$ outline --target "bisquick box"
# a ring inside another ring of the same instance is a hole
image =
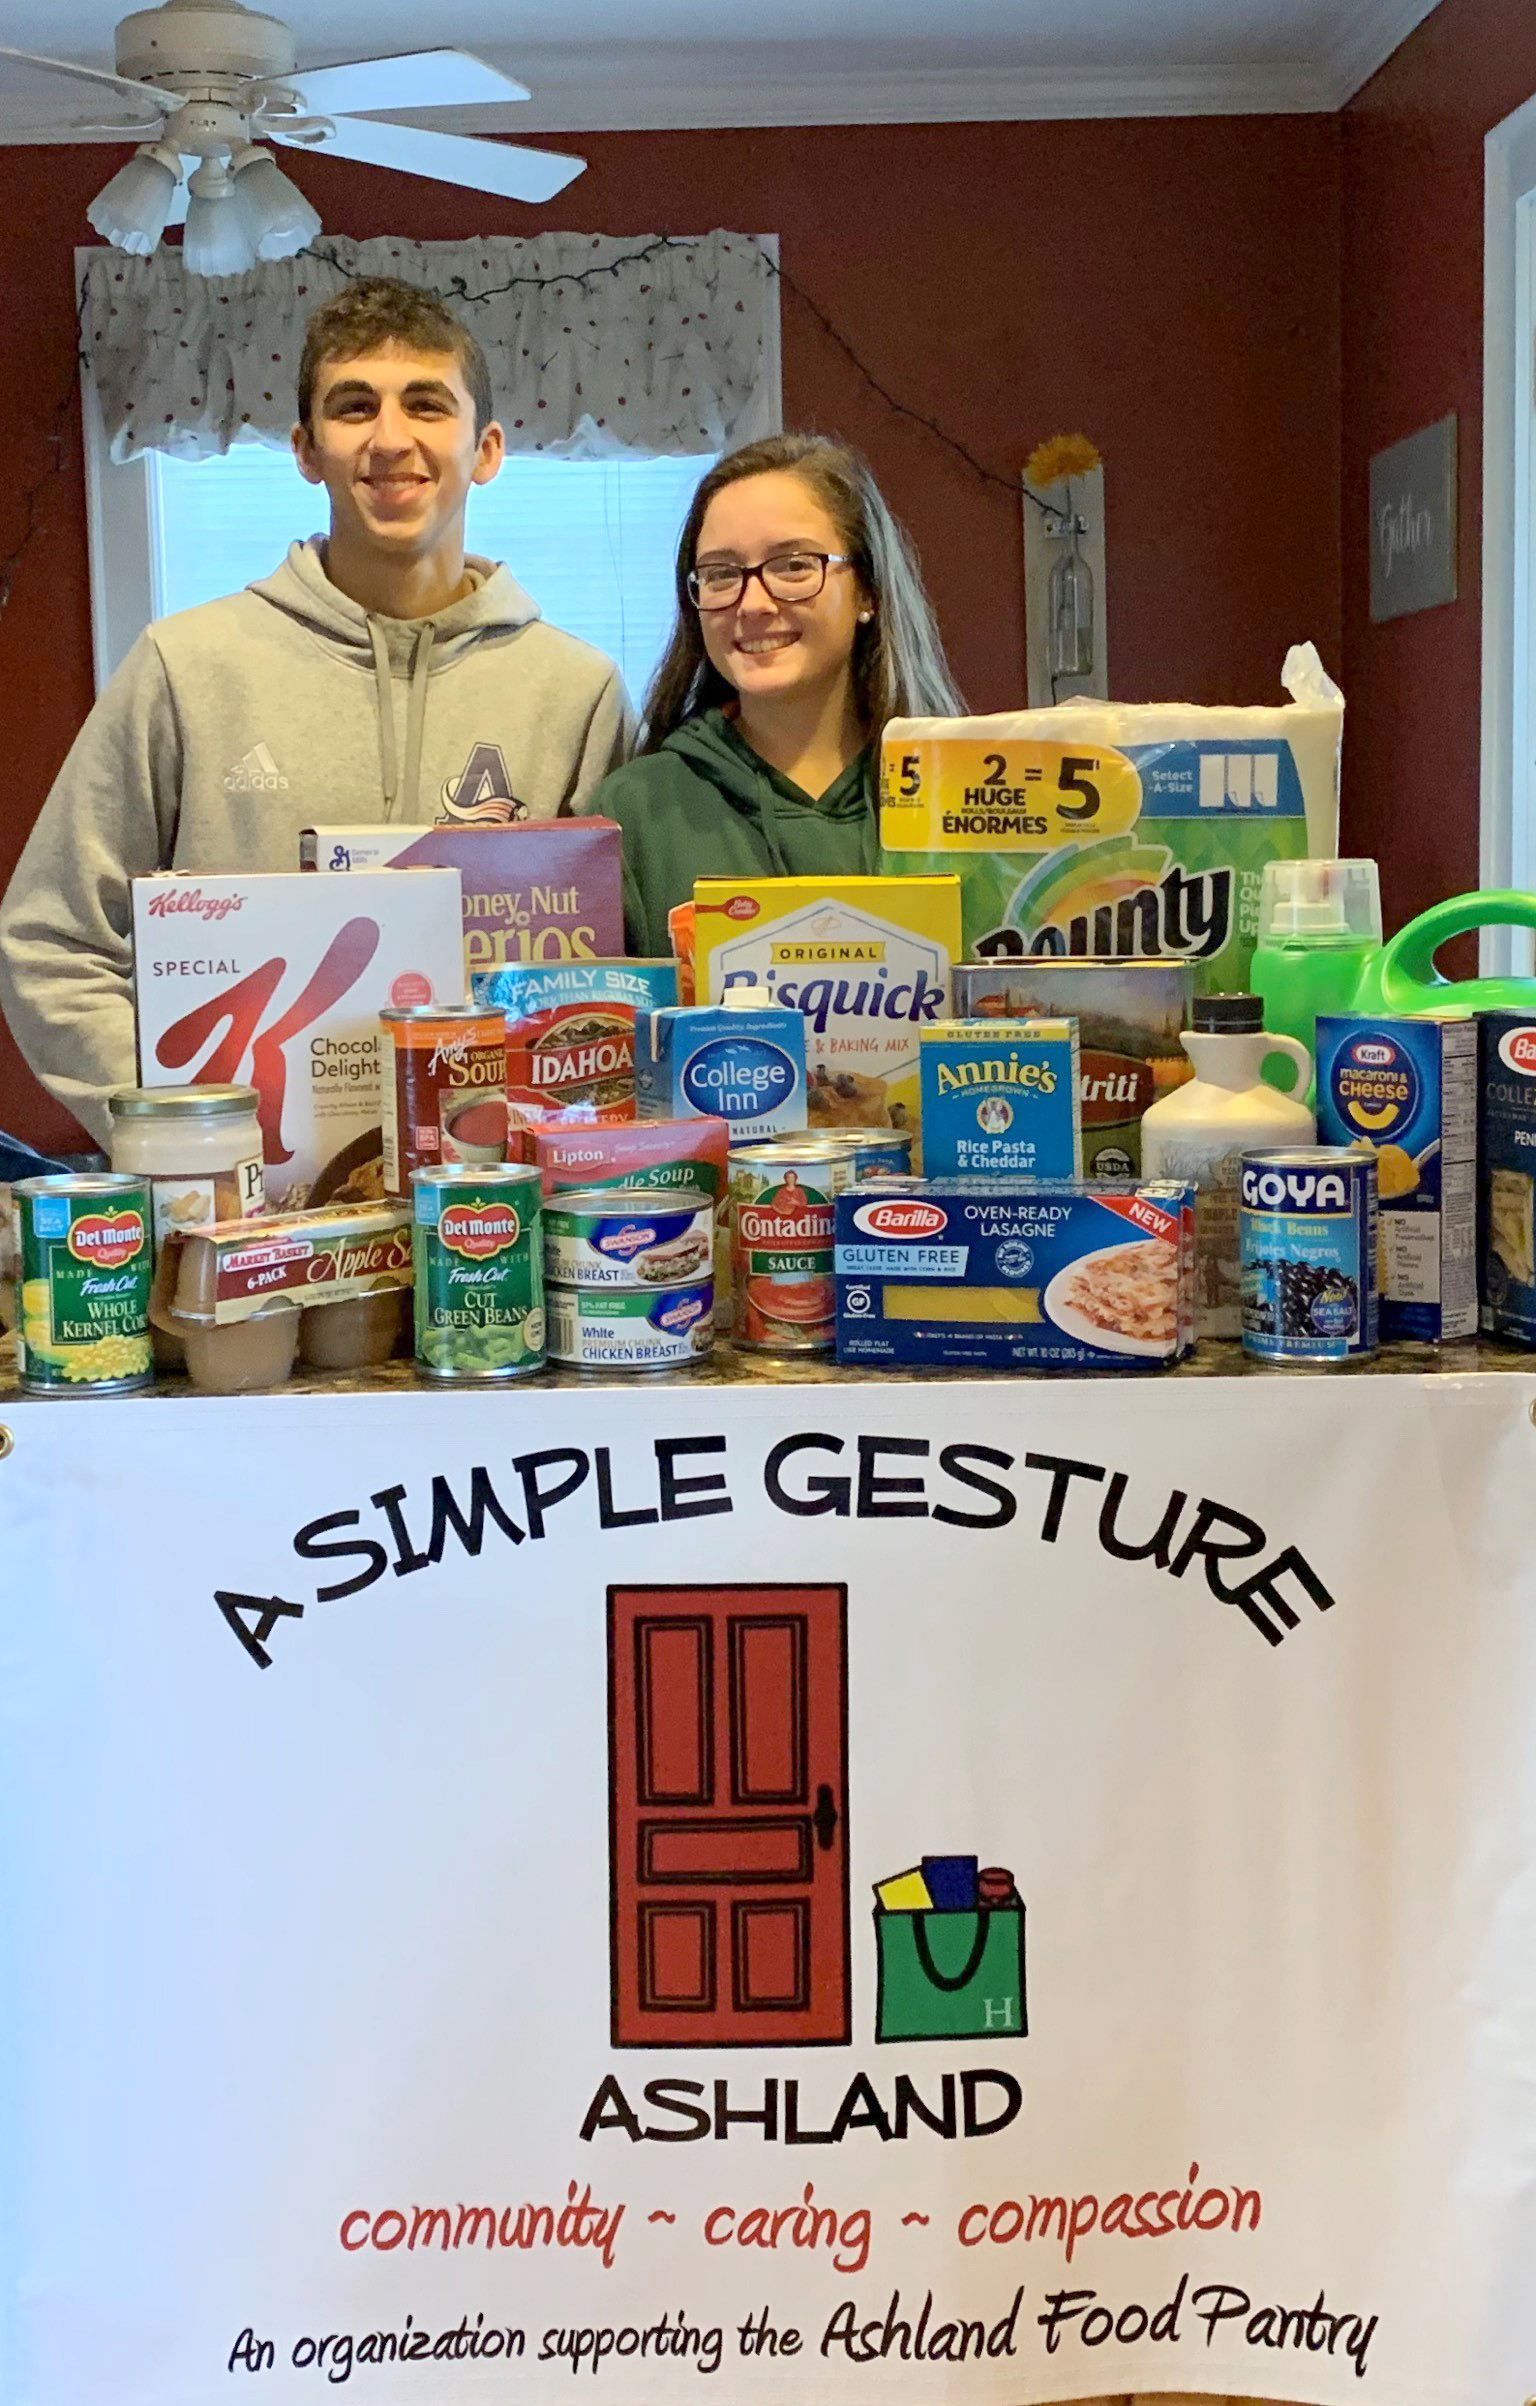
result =
[[[1034,1371],[1167,1367],[1189,1348],[1193,1327],[1193,1189],[1171,1181],[1113,1187],[1074,1182],[1023,1188],[1015,1181],[891,1181],[867,1183],[838,1197],[835,1207],[836,1350],[842,1365]]]
[[[1082,1176],[1082,1136],[1079,1097],[1078,1029],[1074,1019],[952,1021],[920,1031],[920,1088],[924,1170],[930,1178],[1000,1176],[1071,1181]]]
[[[300,831],[300,868],[312,872],[348,872],[371,868],[447,867],[460,874],[466,974],[513,962],[549,963],[602,958],[623,954],[621,831],[617,823],[597,817],[482,826],[318,825]]]
[[[1479,1229],[1482,1327],[1486,1332],[1536,1346],[1536,1014],[1492,1012],[1480,1016]]]
[[[1367,1142],[1376,1153],[1378,1176],[1379,1329],[1382,1340],[1450,1341],[1474,1334],[1478,1326],[1476,1164],[1478,1092],[1478,1032],[1473,1021],[1323,1015],[1316,1025],[1316,1111],[1319,1143],[1344,1146]]]
[[[1121,1181],[1138,1177],[1141,1167],[1141,1120],[1151,1104],[1193,1076],[1193,1066],[1180,1041],[1189,1022],[1194,976],[1188,965],[1169,961],[1098,961],[1040,957],[958,964],[953,974],[957,1018],[1026,1018],[1071,1016],[1078,1022],[1080,1053],[1079,1089],[1085,1178]]]
[[[698,1006],[637,1012],[635,1036],[636,1111],[639,1119],[709,1117],[725,1120],[733,1144],[759,1141],[776,1134],[805,1130],[807,1119],[805,1024],[799,1012],[783,1005],[752,1008]]]

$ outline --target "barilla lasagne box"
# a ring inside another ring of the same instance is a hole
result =
[[[960,886],[954,874],[926,876],[698,880],[695,884],[695,971],[699,1001],[718,1004],[732,988],[754,986],[801,1015],[805,1027],[809,1126],[917,1128],[919,1112],[918,1041],[920,1028],[950,1015],[952,969],[960,954]]]
[[[1168,1365],[1187,1349],[1193,1324],[1193,1218],[1191,1189],[1174,1181],[1119,1186],[1054,1183],[1025,1188],[1013,1181],[895,1181],[860,1186],[838,1197],[835,1208],[836,1347],[840,1364],[1021,1370],[1119,1369]]]
[[[1316,1105],[1319,1142],[1336,1145],[1370,1144],[1378,1163],[1379,1327],[1383,1340],[1447,1341],[1473,1335],[1478,1327],[1477,1193],[1478,1034],[1475,1022],[1323,1015],[1316,1026]]]
[[[1536,1014],[1492,1012],[1480,1016],[1479,1226],[1482,1327],[1486,1332],[1536,1346]]]
[[[675,992],[675,967],[670,961],[616,961],[508,964],[470,976],[472,1000],[504,1010],[507,1030],[507,1086],[512,1157],[531,1159],[524,1133],[544,1121],[610,1122],[634,1119],[634,1033],[636,1012]]]
[[[621,831],[617,823],[596,817],[480,827],[373,825],[315,825],[300,832],[300,868],[306,871],[350,873],[361,868],[456,868],[461,878],[465,965],[468,975],[509,962],[557,963],[623,954]]]
[[[889,722],[882,745],[882,865],[893,871],[957,870],[963,880],[966,951],[975,957],[1138,957],[1189,962],[1201,993],[1246,991],[1263,869],[1268,860],[1335,853],[1343,699],[1308,644],[1289,653],[1282,674],[1291,702],[1274,708],[1214,708],[1180,704],[1124,705],[1078,699],[1047,709],[965,719],[908,719]]]
[[[756,1008],[698,1006],[638,1012],[635,1035],[636,1110],[640,1120],[709,1116],[726,1122],[732,1143],[756,1142],[779,1133],[803,1130],[807,1123],[805,1024],[798,1010],[766,1003]]]
[[[1082,1177],[1082,1145],[1077,1022],[1065,1018],[1010,1021],[989,1020],[943,1022],[920,1032],[920,1092],[924,1169],[929,1177],[1005,1176],[1071,1181]]]
[[[347,881],[293,873],[222,876],[165,873],[132,880],[132,911],[139,1078],[146,1087],[202,1081],[246,1083],[257,1089],[268,1202],[279,1210],[333,1201],[373,1200],[382,1195],[382,1093],[378,1014],[384,1006],[464,1002],[459,877],[442,867],[407,878],[368,870]]]
[[[1067,960],[1041,957],[962,964],[954,973],[956,1017],[964,1019],[1072,1016],[1078,1023],[1080,1051],[1079,1090],[1085,1177],[1121,1181],[1135,1178],[1141,1170],[1141,1120],[1152,1103],[1194,1075],[1180,1038],[1189,1021],[1194,976],[1188,965],[1176,962]]]

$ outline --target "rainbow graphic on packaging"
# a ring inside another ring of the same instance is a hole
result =
[[[1197,992],[1246,990],[1263,866],[1272,859],[1334,853],[1342,699],[1306,645],[1288,656],[1284,676],[1292,703],[1265,709],[1071,702],[1052,709],[959,720],[911,719],[890,721],[882,746],[882,865],[895,874],[951,869],[961,876],[965,951],[976,959],[1087,958],[1173,960],[1192,966]]]

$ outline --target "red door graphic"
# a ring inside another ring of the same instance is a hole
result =
[[[849,2041],[849,1917],[846,1812],[846,1590],[839,1585],[610,1588],[609,1607],[613,2043],[617,2046],[843,2044]]]

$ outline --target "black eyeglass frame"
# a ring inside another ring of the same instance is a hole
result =
[[[829,568],[834,565],[854,567],[856,563],[850,555],[829,554],[806,547],[775,555],[755,565],[736,567],[737,589],[728,600],[705,603],[700,598],[698,588],[699,570],[689,570],[685,580],[690,599],[696,610],[707,613],[739,607],[751,580],[755,578],[761,583],[766,597],[782,605],[815,600],[825,588]],[[817,560],[821,567],[821,579],[813,589],[792,595],[775,592],[768,580],[768,573],[786,558]],[[728,563],[717,563],[722,571]]]

